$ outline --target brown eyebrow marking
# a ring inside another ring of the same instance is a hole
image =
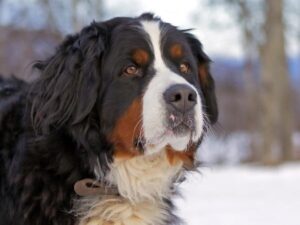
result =
[[[181,45],[177,43],[173,44],[170,48],[170,54],[172,58],[181,58],[183,55],[183,50],[182,45]]]
[[[134,50],[133,54],[132,55],[133,59],[137,64],[142,65],[146,65],[149,61],[149,54],[146,50],[142,49],[139,48],[139,49]]]

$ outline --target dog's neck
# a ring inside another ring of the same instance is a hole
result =
[[[129,160],[116,160],[112,165],[111,170],[108,176],[108,180],[113,184],[117,186],[121,196],[133,203],[137,203],[143,201],[149,200],[154,201],[157,199],[162,199],[170,195],[170,188],[172,185],[175,177],[178,176],[183,164],[181,160],[171,164],[168,158],[166,151],[161,152],[153,155],[143,156],[138,156],[133,158]]]
[[[172,193],[172,189],[175,181],[180,175],[183,168],[183,160],[171,160],[167,150],[164,150],[154,155],[142,156],[137,156],[130,159],[116,159],[111,166],[110,172],[107,176],[107,180],[113,185],[117,187],[120,196],[106,196],[88,197],[84,198],[78,202],[80,216],[82,216],[79,225],[116,225],[163,225],[167,220],[169,208],[165,200],[169,198]]]

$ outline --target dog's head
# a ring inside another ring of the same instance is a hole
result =
[[[103,146],[98,139],[104,139],[113,146],[112,154],[116,157],[125,157],[143,154],[151,154],[157,152],[166,147],[170,147],[175,151],[184,151],[192,144],[197,144],[201,138],[206,126],[216,122],[218,115],[214,89],[214,82],[209,70],[210,58],[203,52],[201,44],[196,38],[185,30],[180,30],[170,24],[163,22],[149,13],[136,18],[117,18],[101,23],[93,23],[74,36],[67,37],[54,56],[45,61],[35,64],[43,73],[32,89],[35,94],[32,109],[33,122],[36,130],[43,133],[48,133],[54,130],[68,128],[79,143],[86,148],[92,148],[96,155],[104,151]]]

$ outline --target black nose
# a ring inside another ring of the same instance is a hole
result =
[[[178,111],[184,113],[189,111],[194,107],[197,102],[197,95],[195,91],[190,87],[184,84],[175,84],[177,85],[173,85],[167,89],[164,93],[164,98],[167,104],[173,106],[174,109]]]

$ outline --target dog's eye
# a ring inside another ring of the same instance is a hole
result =
[[[140,74],[140,70],[137,66],[133,65],[132,65],[125,67],[123,71],[123,74],[129,76],[138,76]]]
[[[188,63],[182,63],[179,65],[179,69],[181,73],[186,74],[190,71],[190,67]]]

